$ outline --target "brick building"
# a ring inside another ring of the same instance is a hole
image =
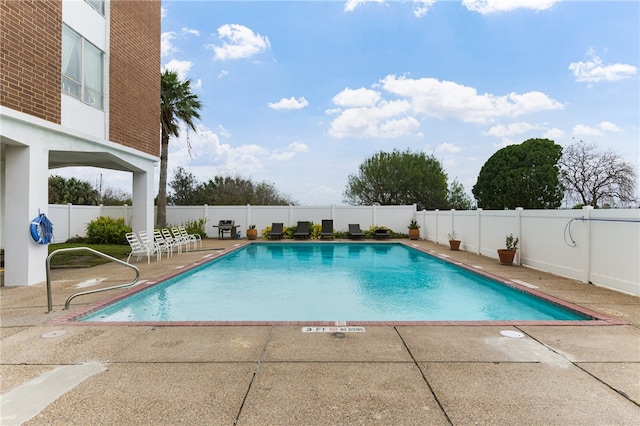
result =
[[[154,165],[159,160],[160,114],[160,0],[0,0],[0,246],[5,249],[5,285],[28,285],[45,281],[46,246],[35,243],[30,234],[31,220],[48,209],[48,177],[50,169],[72,166],[90,166],[132,172],[133,217],[131,224],[135,231],[153,229]]]

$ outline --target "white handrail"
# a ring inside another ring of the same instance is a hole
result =
[[[50,261],[53,256],[61,252],[78,251],[85,250],[123,265],[134,269],[136,273],[135,279],[130,283],[109,287],[80,292],[71,295],[66,301],[64,310],[68,310],[71,300],[78,296],[90,294],[110,290],[128,287],[135,285],[138,281],[140,277],[140,270],[135,266],[96,250],[86,247],[76,247],[74,248],[64,248],[53,251],[46,259],[46,281],[47,289],[48,309],[47,313],[50,313],[53,309],[50,270]]]

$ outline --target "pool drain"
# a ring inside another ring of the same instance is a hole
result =
[[[336,332],[331,334],[333,335],[333,336],[337,338],[344,338],[346,336],[345,333],[341,332]]]

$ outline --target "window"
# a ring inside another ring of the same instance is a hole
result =
[[[63,26],[62,43],[62,91],[81,100],[86,103],[99,109],[103,109],[104,65],[103,52],[67,26]]]
[[[99,13],[104,16],[104,0],[84,0],[89,4]]]

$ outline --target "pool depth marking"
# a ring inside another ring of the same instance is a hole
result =
[[[304,333],[317,332],[335,333],[340,332],[338,333],[357,332],[365,332],[365,327],[356,327],[352,326],[344,327],[328,326],[330,327],[302,327],[301,331]]]

